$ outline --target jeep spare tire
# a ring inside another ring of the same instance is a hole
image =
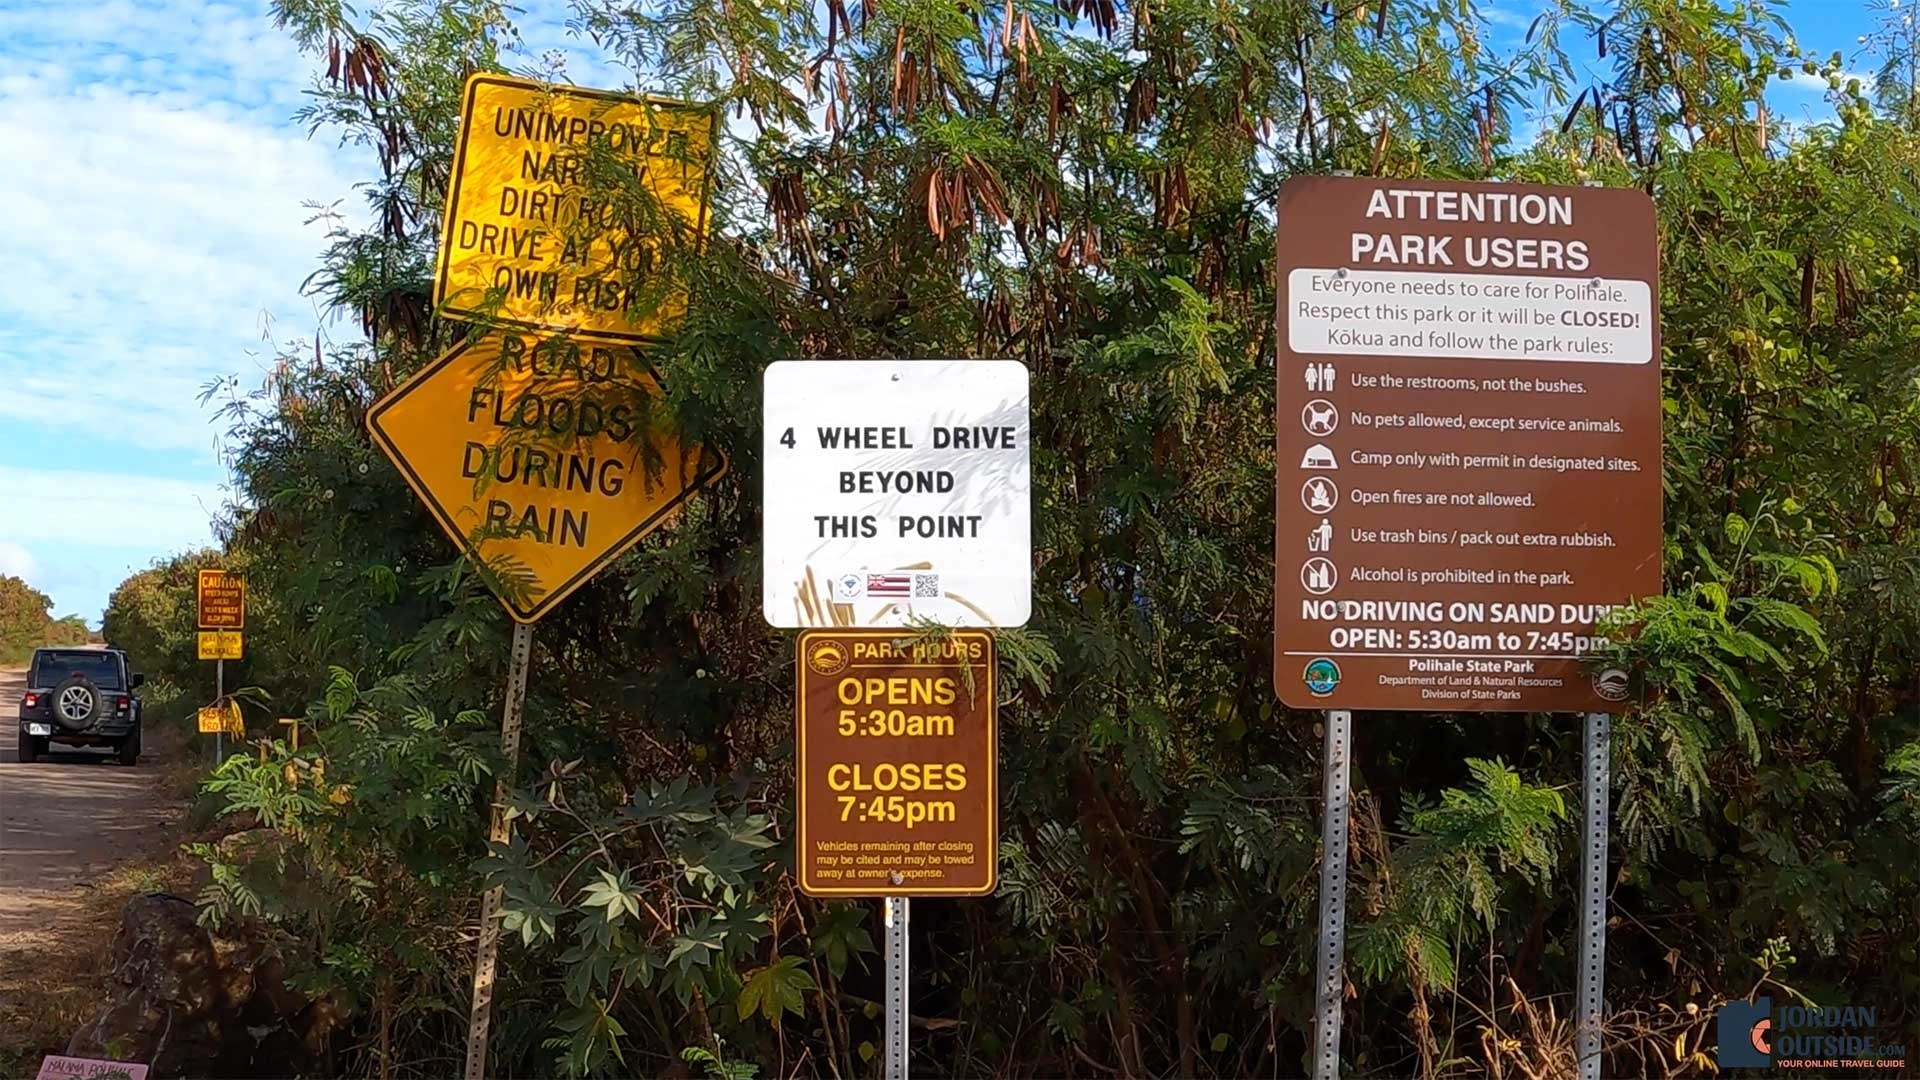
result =
[[[85,676],[76,674],[57,685],[51,694],[52,714],[59,726],[69,731],[81,731],[92,724],[101,711],[103,697],[97,685]]]

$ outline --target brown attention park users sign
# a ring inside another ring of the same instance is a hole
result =
[[[797,755],[796,771],[799,885],[809,895],[834,897],[990,895],[997,883],[997,825],[995,651],[991,634],[978,630],[952,630],[939,641],[916,640],[910,630],[809,630],[798,638]]]
[[[1651,200],[1634,190],[1319,177],[1288,181],[1277,203],[1277,330],[1275,684],[1280,699],[1299,708],[1506,711],[1605,711],[1630,694],[1626,675],[1585,660],[1601,645],[1595,626],[1612,608],[1661,590],[1661,432],[1656,231]]]

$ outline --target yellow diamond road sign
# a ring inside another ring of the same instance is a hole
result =
[[[569,330],[615,340],[646,341],[685,309],[685,284],[671,273],[659,250],[668,238],[696,246],[705,233],[708,191],[718,118],[713,107],[481,74],[467,81],[435,278],[434,302],[447,314],[492,325]]]
[[[725,474],[726,460],[718,453],[681,442],[663,405],[660,384],[634,348],[620,343],[494,330],[450,350],[376,403],[367,417],[373,437],[451,538],[489,568],[488,581],[515,620],[534,622],[624,551],[670,518],[692,494]]]

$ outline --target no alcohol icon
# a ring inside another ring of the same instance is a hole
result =
[[[1338,580],[1338,570],[1329,559],[1321,557],[1307,559],[1300,571],[1301,584],[1310,594],[1323,595],[1334,590]]]

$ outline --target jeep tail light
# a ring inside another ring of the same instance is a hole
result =
[[[130,706],[130,697],[122,695],[117,698],[117,706],[119,710],[127,710]]]
[[[26,693],[23,698],[22,705],[28,708],[38,707],[38,695],[33,693]]]

